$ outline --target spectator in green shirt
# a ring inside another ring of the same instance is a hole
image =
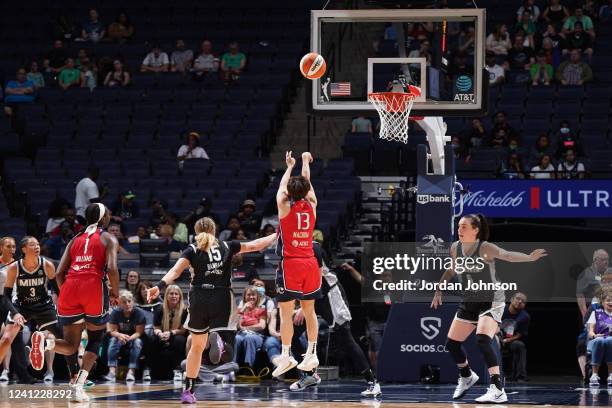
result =
[[[537,86],[542,84],[549,87],[551,81],[554,77],[554,71],[552,66],[546,62],[546,53],[542,50],[537,54],[536,63],[531,66],[530,70],[530,74],[532,81],[532,86]]]
[[[65,68],[59,73],[58,80],[60,86],[65,90],[71,87],[81,85],[81,71],[75,68],[75,64],[73,58],[67,58]]]
[[[516,24],[515,31],[522,29],[526,38],[528,39],[529,44],[523,44],[526,46],[533,48],[535,47],[535,43],[534,36],[537,30],[536,26],[532,20],[531,15],[531,11],[525,10],[522,14],[522,19]]]
[[[238,79],[240,74],[244,67],[246,63],[246,56],[241,52],[239,52],[238,43],[234,41],[229,44],[229,52],[223,54],[221,61],[221,71],[222,79],[227,82],[231,80],[235,80]]]
[[[578,6],[575,10],[574,15],[570,16],[564,23],[562,32],[563,36],[567,36],[574,31],[574,24],[577,22],[581,22],[583,28],[591,37],[593,40],[595,38],[595,34],[594,27],[592,20],[589,16],[584,15],[582,7]]]

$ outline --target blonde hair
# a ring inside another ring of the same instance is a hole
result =
[[[246,303],[246,296],[249,291],[250,291],[254,292],[257,298],[255,306],[258,307],[261,302],[261,295],[257,289],[254,285],[250,285],[244,288],[242,300],[245,305]]]
[[[195,241],[198,249],[202,251],[207,252],[213,245],[217,241],[215,236],[216,232],[216,226],[215,221],[208,217],[204,217],[196,221],[194,228],[196,233]]]
[[[121,290],[119,296],[120,299],[123,300],[128,300],[133,301],[133,295],[131,291],[127,290]]]
[[[180,328],[181,326],[181,319],[185,309],[185,305],[183,301],[183,295],[182,291],[179,286],[173,284],[168,286],[167,287],[164,294],[163,310],[162,325],[162,331],[168,331]],[[179,303],[177,308],[175,311],[172,321],[170,319],[170,313],[169,298],[168,293],[173,290],[177,291],[179,294]]]

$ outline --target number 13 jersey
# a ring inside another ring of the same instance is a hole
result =
[[[314,209],[311,203],[306,198],[292,203],[289,214],[284,217],[280,220],[276,250],[276,254],[285,258],[307,258],[314,257],[312,242],[313,232],[316,220]]]

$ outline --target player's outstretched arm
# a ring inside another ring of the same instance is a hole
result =
[[[292,151],[288,151],[286,154],[286,160],[287,168],[281,179],[279,187],[276,198],[277,200],[277,204],[280,205],[285,203],[287,199],[287,187],[289,180],[291,177],[291,173],[297,161],[292,157]]]
[[[548,255],[544,249],[536,249],[529,254],[513,251],[508,251],[497,246],[497,245],[488,242],[483,245],[482,250],[486,261],[491,261],[494,259],[500,259],[509,262],[531,262],[536,261],[541,258]]]
[[[66,273],[71,263],[70,250],[74,241],[72,239],[68,244],[61,258],[60,262],[56,271],[56,282],[59,289],[64,284],[65,278]]]
[[[165,291],[166,285],[173,284],[175,280],[179,278],[185,269],[188,269],[191,265],[189,259],[180,257],[177,261],[173,267],[162,277],[162,279],[151,288],[147,290],[147,302],[157,298],[161,292]]]
[[[265,237],[260,238],[246,243],[241,243],[241,247],[239,253],[252,252],[260,251],[270,246],[277,238],[276,234],[272,234]]]
[[[315,195],[314,187],[310,178],[310,165],[313,161],[313,157],[310,152],[304,152],[302,155],[302,171],[301,175],[305,178],[310,182],[310,189],[306,197],[315,207],[317,203],[316,193]]]

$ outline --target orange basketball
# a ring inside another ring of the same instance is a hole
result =
[[[323,57],[315,52],[312,52],[307,54],[301,59],[300,64],[300,68],[301,72],[304,77],[312,80],[317,79],[324,75],[326,68],[326,63]]]

